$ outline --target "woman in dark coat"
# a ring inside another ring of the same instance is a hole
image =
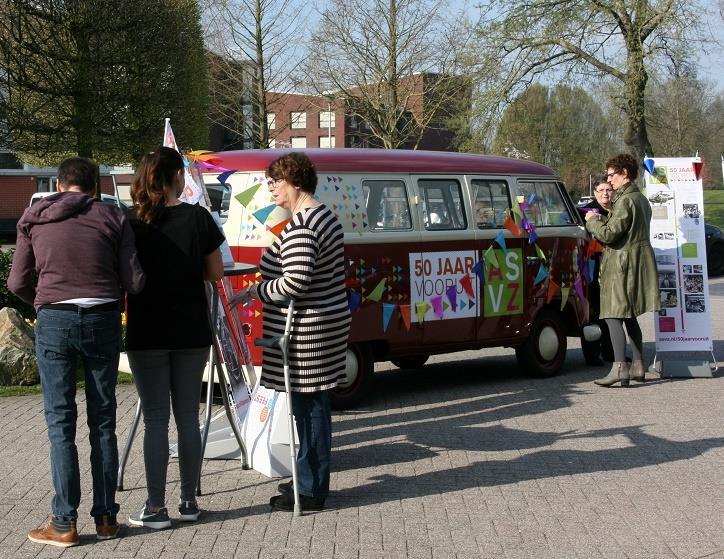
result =
[[[586,213],[586,228],[605,248],[600,270],[600,317],[605,319],[609,329],[615,361],[611,370],[607,376],[594,382],[602,386],[611,386],[620,382],[621,386],[628,386],[629,379],[644,382],[645,370],[642,354],[642,334],[636,317],[647,312],[657,311],[660,307],[657,270],[654,253],[650,241],[651,208],[649,202],[633,182],[637,178],[638,168],[636,160],[629,154],[620,154],[607,161],[607,178],[614,190],[612,209],[606,220],[593,212]],[[624,323],[631,343],[633,358],[630,367],[625,358],[626,340],[623,327]]]

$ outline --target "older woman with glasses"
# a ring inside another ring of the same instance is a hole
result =
[[[614,191],[612,205],[608,218],[604,218],[598,213],[592,212],[586,213],[586,229],[606,247],[600,266],[600,318],[605,319],[608,327],[614,354],[614,362],[611,370],[607,376],[594,382],[599,385],[609,387],[618,383],[622,386],[628,386],[630,378],[643,383],[646,369],[643,362],[642,345],[642,334],[636,317],[645,313],[659,310],[660,306],[657,269],[653,249],[650,242],[650,222],[652,213],[649,202],[634,183],[638,173],[638,164],[630,154],[620,154],[607,161],[607,181]],[[624,323],[631,343],[632,353],[632,364],[628,364],[625,357],[626,343]]]
[[[329,391],[345,378],[346,350],[351,319],[347,299],[344,264],[344,232],[334,213],[314,197],[317,181],[315,166],[304,153],[293,152],[274,160],[267,169],[268,185],[275,204],[291,212],[291,219],[279,238],[265,252],[260,263],[262,281],[236,295],[229,304],[245,303],[252,299],[262,301],[264,338],[283,335],[286,312],[273,303],[276,296],[295,299],[295,306],[291,340],[288,348],[293,411],[299,438],[297,466],[300,506],[303,511],[321,511],[329,492],[332,430]],[[284,392],[283,358],[279,348],[264,348],[261,384],[277,391]],[[291,481],[279,484],[280,495],[270,498],[272,510],[292,511],[295,504]]]

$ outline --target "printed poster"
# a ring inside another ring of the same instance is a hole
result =
[[[700,172],[702,164],[700,158],[655,158],[653,162],[653,171],[644,173],[645,194],[652,207],[651,237],[658,269],[660,298],[662,307],[655,319],[656,351],[712,351],[710,306],[707,277],[706,246],[702,182]]]

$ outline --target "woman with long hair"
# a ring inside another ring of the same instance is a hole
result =
[[[607,218],[593,212],[586,213],[586,229],[605,246],[599,272],[600,294],[600,318],[606,321],[614,354],[614,363],[608,375],[594,382],[599,385],[609,387],[618,383],[622,386],[628,386],[631,379],[641,382],[645,380],[645,367],[643,359],[642,335],[637,316],[660,309],[657,267],[654,254],[650,241],[650,224],[652,213],[649,202],[634,183],[638,175],[638,164],[630,154],[620,154],[606,161],[608,183],[613,187],[612,207]],[[626,336],[624,332],[624,324],[631,344],[632,354],[631,366],[626,359]]]
[[[201,459],[201,442],[198,419],[202,378],[212,340],[204,281],[216,281],[223,276],[223,265],[219,247],[225,239],[209,212],[202,207],[181,202],[178,198],[184,187],[184,163],[180,154],[171,148],[161,147],[143,157],[131,188],[137,218],[134,224],[138,254],[147,276],[146,286],[138,295],[129,295],[126,349],[141,402],[145,426],[144,457],[147,487],[147,499],[143,507],[129,517],[130,524],[159,529],[171,526],[165,503],[165,488],[168,463],[170,403],[173,409],[177,429],[180,478],[179,518],[183,521],[196,521],[200,515],[195,496]]]

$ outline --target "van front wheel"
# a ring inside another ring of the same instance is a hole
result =
[[[332,408],[336,410],[351,409],[367,396],[372,388],[374,369],[374,360],[372,352],[369,346],[365,344],[349,344],[347,351],[345,377],[345,381],[330,391],[330,399]]]
[[[546,309],[540,312],[533,323],[528,337],[524,344],[515,348],[516,356],[520,367],[528,374],[538,377],[548,377],[557,374],[560,370],[564,362],[567,348],[567,341],[565,325],[562,318],[558,312]]]

